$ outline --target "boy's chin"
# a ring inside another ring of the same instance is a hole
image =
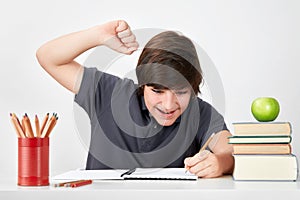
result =
[[[159,125],[164,126],[171,126],[173,123],[174,125],[174,123],[176,119],[168,120],[159,119],[158,121],[156,118],[156,122],[157,121]]]

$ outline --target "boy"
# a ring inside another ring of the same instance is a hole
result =
[[[97,46],[104,45],[120,53],[131,54],[138,48],[138,44],[127,23],[122,20],[118,20],[60,37],[45,44],[37,50],[37,58],[42,67],[56,80],[62,85],[75,94],[75,101],[88,113],[92,126],[91,140],[87,162],[86,169],[124,168],[145,167],[186,167],[190,172],[195,174],[199,177],[217,177],[225,174],[232,173],[233,167],[232,147],[227,143],[227,137],[231,135],[227,128],[223,118],[213,107],[198,97],[199,87],[202,81],[202,75],[200,65],[194,45],[188,38],[171,31],[161,33],[151,39],[144,48],[140,56],[136,69],[138,85],[129,79],[123,79],[100,71],[95,68],[88,68],[76,62],[75,58],[84,52]],[[200,148],[213,133],[215,133],[214,139],[209,144],[210,151],[206,150],[199,152]]]

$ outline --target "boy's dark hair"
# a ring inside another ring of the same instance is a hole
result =
[[[202,82],[202,72],[195,47],[192,41],[186,37],[172,31],[166,31],[154,36],[145,46],[139,58],[136,69],[137,80],[140,87],[138,91],[139,95],[143,95],[143,86],[146,85],[161,89],[182,89],[189,86],[194,91],[194,95],[200,94],[199,86]]]

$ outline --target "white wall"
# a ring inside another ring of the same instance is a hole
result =
[[[20,116],[26,112],[33,118],[34,114],[41,116],[48,112],[57,112],[60,118],[51,138],[51,174],[85,166],[86,149],[78,135],[73,112],[73,95],[57,83],[39,67],[35,55],[37,48],[45,42],[61,35],[82,29],[111,20],[126,19],[133,29],[156,28],[178,30],[188,36],[201,46],[213,62],[222,80],[225,94],[225,100],[224,115],[231,131],[231,123],[238,121],[254,121],[250,111],[251,100],[260,96],[272,96],[277,98],[281,105],[281,112],[277,121],[290,121],[293,126],[293,152],[300,156],[299,137],[300,129],[299,120],[300,106],[298,101],[300,95],[298,75],[300,63],[299,59],[300,45],[300,1],[294,0],[212,0],[178,1],[172,0],[130,1],[70,0],[66,1],[58,0],[45,1],[31,0],[23,1],[12,0],[1,3],[0,10],[0,61],[1,65],[0,86],[1,95],[0,100],[0,177],[6,175],[16,176],[17,168],[17,138],[9,119],[9,113],[14,112]],[[77,59],[82,63],[86,58],[86,54]]]

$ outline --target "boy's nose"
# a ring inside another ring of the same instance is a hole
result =
[[[166,91],[163,98],[162,103],[163,107],[165,110],[166,111],[170,111],[174,108],[176,104],[177,98],[174,92],[170,91]]]

